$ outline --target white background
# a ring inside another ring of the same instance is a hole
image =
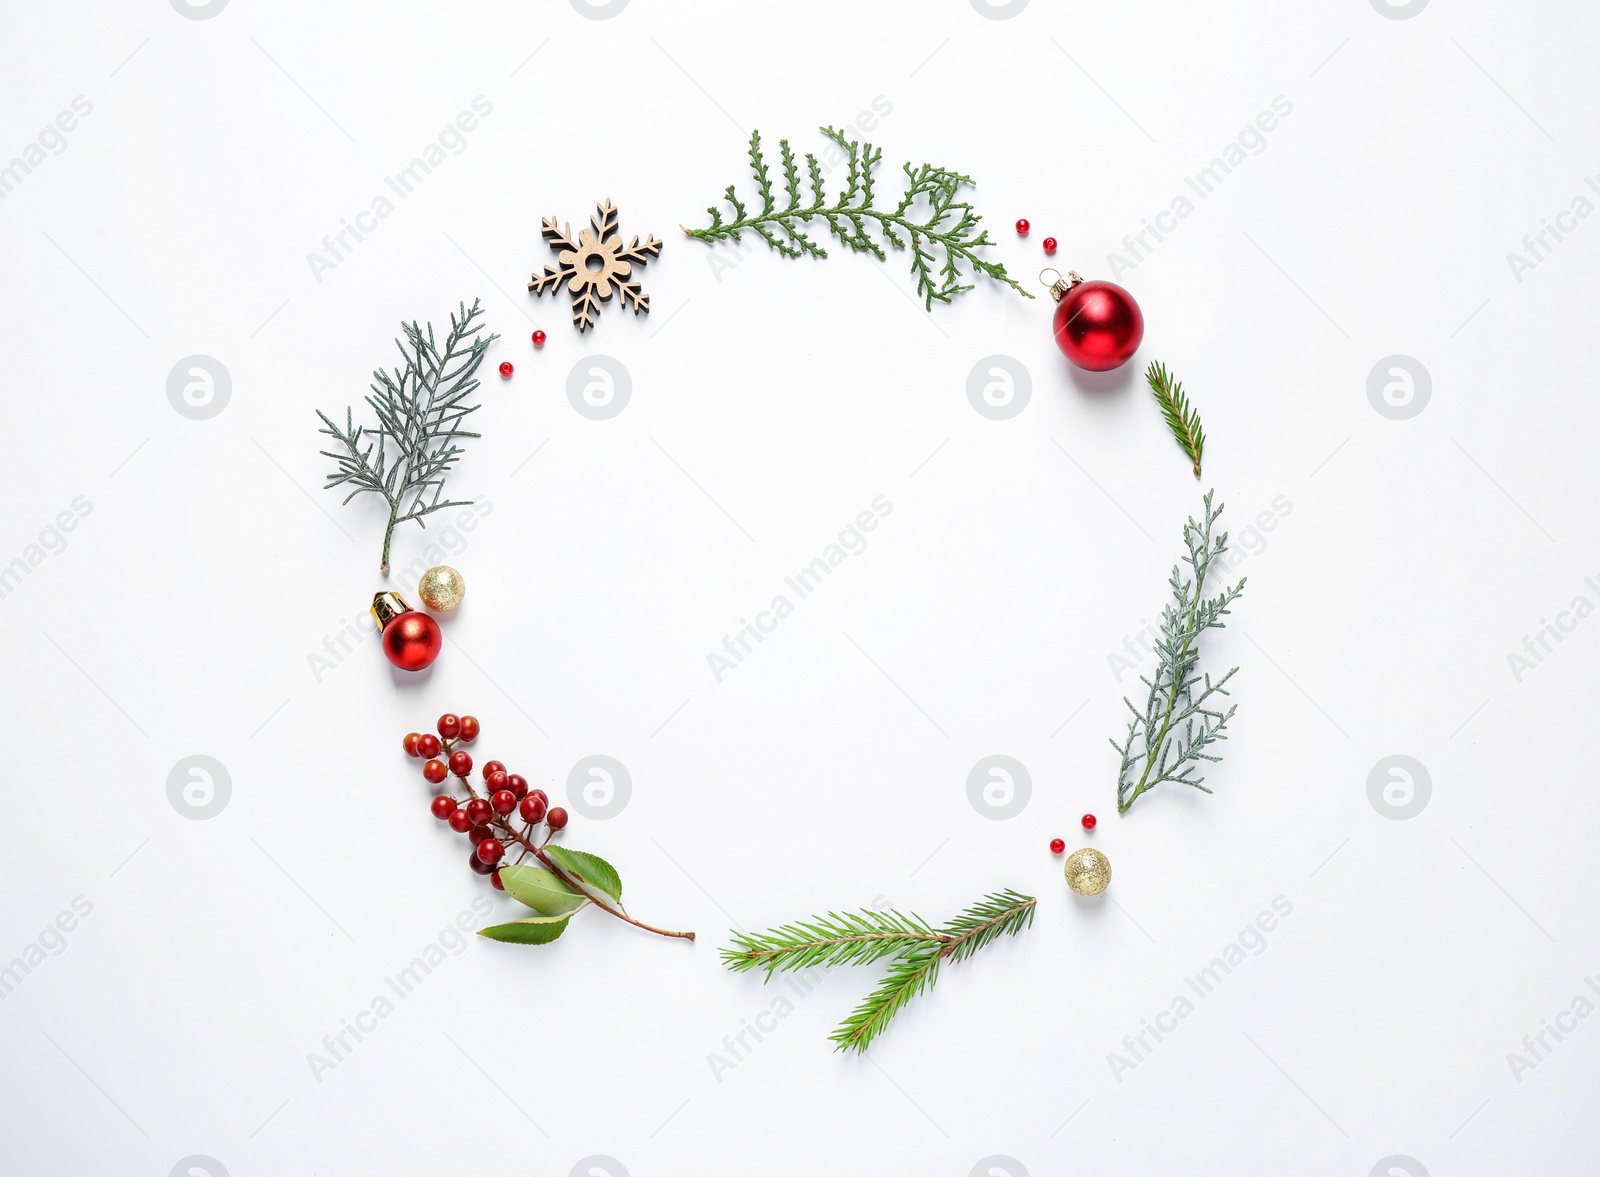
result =
[[[1589,1017],[1518,1077],[1507,1061],[1596,974],[1591,664],[1600,623],[1583,621],[1518,681],[1506,658],[1600,574],[1592,497],[1596,218],[1586,219],[1518,282],[1506,260],[1597,172],[1593,7],[1443,2],[1392,20],[1367,2],[1034,4],[1002,21],[955,0],[907,6],[632,4],[603,22],[561,4],[232,4],[204,21],[145,3],[9,6],[0,35],[1,160],[17,155],[81,94],[93,109],[0,203],[6,474],[0,564],[38,559],[0,602],[11,789],[0,836],[0,963],[53,948],[0,1002],[0,1141],[6,1173],[138,1173],[323,1174],[463,1171],[632,1174],[885,1173],[1098,1173],[1366,1174],[1390,1155],[1397,1174],[1582,1173],[1600,1063],[1600,1018]],[[1088,278],[1281,94],[1294,109],[1158,247],[1121,275],[1149,324],[1139,357],[1109,381],[1074,377],[1050,340],[1050,303],[986,285],[929,315],[911,297],[904,255],[791,262],[755,248],[729,268],[681,234],[733,180],[748,194],[748,131],[820,151],[816,127],[883,105],[884,192],[906,159],[968,172],[1001,260],[1037,294],[1044,235]],[[397,568],[443,534],[470,588],[430,674],[393,675],[370,637],[318,672],[312,661],[378,590],[379,511],[326,490],[314,412],[357,403],[404,319],[435,320],[479,296],[499,333],[455,493],[490,511],[473,532],[401,531]],[[667,942],[587,912],[550,948],[469,942],[320,1079],[306,1058],[377,994],[484,892],[399,739],[448,709],[481,717],[477,758],[500,757],[562,799],[573,764],[599,753],[627,765],[633,798],[611,821],[574,820],[565,840],[617,863],[635,915],[701,937]],[[1197,485],[1137,376],[1156,357],[1182,375],[1210,431],[1204,486],[1217,486],[1250,586],[1205,661],[1239,670],[1233,736],[1209,797],[1164,788],[1118,818],[1113,783],[1122,694],[1107,657],[1157,612]],[[879,970],[837,970],[730,1070],[709,1062],[774,996],[716,959],[731,924],[752,930],[826,909],[892,902],[937,920],[1006,885],[1040,897],[1036,926],[951,970],[861,1059],[825,1041]],[[608,307],[590,335],[524,285],[549,260],[538,218],[582,221],[601,197],[666,247],[644,272],[648,317]],[[705,658],[881,494],[894,505],[868,543],[719,684]],[[451,157],[320,282],[307,259],[480,94],[494,107]],[[1130,1071],[1107,1062],[1278,895],[1294,906],[1250,957]],[[1393,753],[1425,765],[1433,794],[1417,817],[1392,821],[1368,800],[1368,772]],[[1027,368],[1032,398],[1009,420],[985,418],[967,400],[968,371],[997,353]],[[173,365],[199,353],[227,368],[232,398],[209,420],[185,418],[165,394]],[[995,752],[1027,766],[1032,799],[1008,821],[974,811],[967,773]],[[573,411],[567,374],[594,353],[626,365],[633,397],[608,421]],[[1407,421],[1374,410],[1367,374],[1395,353],[1427,368],[1433,398]],[[232,797],[209,821],[168,803],[168,772],[193,753],[225,765]],[[1103,902],[1075,900],[1046,844],[1054,835],[1107,852],[1116,877]],[[80,895],[93,909],[59,940],[44,931]],[[48,529],[79,495],[92,508],[58,539]],[[1278,499],[1274,530],[1243,534]]]

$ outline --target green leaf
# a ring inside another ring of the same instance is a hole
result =
[[[622,886],[618,873],[609,863],[595,855],[562,847],[546,845],[544,851],[563,871],[576,877],[594,889],[603,893],[619,904],[621,900]]]
[[[570,914],[555,916],[537,916],[480,929],[477,934],[496,941],[525,944],[545,944],[553,941],[563,933],[571,917]]]
[[[500,879],[507,893],[520,902],[545,916],[556,916],[571,912],[585,902],[585,898],[552,872],[544,868],[527,865],[514,865],[500,868]]]

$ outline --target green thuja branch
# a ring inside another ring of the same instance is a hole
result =
[[[842,130],[824,126],[820,131],[843,151],[849,162],[845,183],[836,201],[829,202],[817,157],[805,153],[805,181],[787,139],[779,142],[783,192],[780,198],[762,152],[759,131],[752,133],[748,153],[760,207],[748,208],[731,184],[724,194],[732,219],[715,206],[708,208],[711,225],[684,233],[707,242],[740,241],[749,230],[784,257],[827,257],[827,251],[806,231],[813,219],[820,219],[829,233],[853,250],[886,260],[885,249],[868,234],[873,227],[895,248],[910,251],[910,269],[927,309],[973,287],[962,279],[980,274],[1009,286],[1025,297],[1034,297],[1009,276],[1002,264],[979,257],[976,250],[993,244],[970,203],[956,199],[961,185],[975,185],[971,177],[929,164],[902,166],[908,187],[893,208],[874,207],[874,168],[881,160],[881,148],[846,138]]]
[[[843,914],[832,913],[754,935],[735,933],[732,947],[721,952],[725,966],[734,971],[763,970],[769,980],[774,972],[840,964],[861,964],[889,957],[893,963],[881,983],[830,1036],[837,1049],[863,1052],[904,1005],[936,983],[941,965],[965,960],[1002,935],[1015,935],[1031,924],[1036,899],[1008,890],[991,894],[938,930],[916,915],[866,910]]]
[[[402,325],[403,337],[395,341],[405,365],[392,371],[376,370],[367,403],[377,417],[377,428],[354,426],[352,410],[348,408],[344,428],[318,410],[324,427],[318,431],[334,439],[340,448],[322,453],[337,463],[324,488],[351,486],[345,504],[363,492],[381,495],[390,509],[382,550],[381,571],[387,576],[392,535],[398,523],[415,520],[424,527],[423,516],[448,507],[467,506],[467,501],[443,500],[445,478],[463,451],[457,441],[480,436],[462,429],[462,422],[480,406],[467,400],[480,386],[475,374],[496,334],[480,335],[482,310],[478,299],[469,310],[462,302],[441,347],[430,324],[425,330],[416,322]]]
[[[1197,413],[1190,405],[1179,381],[1159,362],[1153,362],[1146,371],[1146,379],[1177,442],[1191,460],[1196,478],[1200,478],[1205,436]]]
[[[1160,637],[1155,645],[1157,664],[1153,677],[1140,677],[1150,692],[1143,711],[1124,699],[1132,717],[1124,743],[1111,742],[1121,756],[1117,795],[1119,812],[1126,813],[1138,797],[1161,782],[1182,783],[1210,794],[1199,775],[1200,761],[1220,762],[1221,756],[1209,749],[1226,738],[1225,727],[1237,708],[1232,704],[1223,712],[1219,698],[1230,695],[1225,686],[1238,669],[1232,668],[1216,680],[1197,674],[1199,636],[1209,628],[1222,628],[1231,603],[1244,591],[1245,579],[1207,600],[1201,593],[1212,561],[1227,552],[1227,533],[1212,536],[1212,528],[1224,508],[1212,506],[1213,491],[1204,496],[1203,523],[1190,516],[1183,530],[1190,576],[1186,581],[1175,564],[1169,580],[1174,600],[1163,609]]]

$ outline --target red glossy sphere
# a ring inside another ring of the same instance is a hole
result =
[[[1042,244],[1044,252],[1048,255],[1053,255],[1057,249],[1057,242],[1055,238],[1051,237],[1046,237]]]
[[[499,372],[502,378],[508,379],[512,376],[514,369],[512,364],[509,361],[500,363]]]
[[[1026,219],[1018,219],[1015,225],[1016,231],[1019,236],[1026,236],[1030,230],[1030,222]]]
[[[481,771],[483,776],[486,781],[494,772],[506,770],[506,766],[501,762],[497,760],[490,760],[482,765]]]
[[[492,885],[498,890],[504,891],[504,885],[501,879],[499,870],[497,867],[490,876]]]
[[[415,672],[425,669],[435,661],[442,647],[442,634],[437,624],[431,617],[414,610],[409,610],[393,617],[383,631],[382,642],[385,655],[391,663],[399,669]]]
[[[1085,830],[1093,830],[1097,824],[1097,818],[1092,814],[1085,814],[1080,821]]]
[[[436,727],[440,738],[452,740],[460,735],[460,718],[452,713],[445,713],[439,717]]]
[[[1059,838],[1055,838],[1050,843],[1050,848],[1052,853],[1058,855],[1062,854],[1065,849],[1065,843],[1063,839]]]
[[[499,862],[504,854],[504,848],[500,842],[492,837],[479,843],[476,848],[476,855],[480,861],[492,866]]]
[[[417,757],[430,758],[438,756],[442,749],[442,744],[438,737],[429,733],[420,735],[417,741]]]
[[[535,788],[528,792],[527,796],[536,796],[548,805],[549,800],[548,795],[543,789]]]
[[[505,787],[511,790],[516,797],[520,800],[528,795],[529,789],[526,778],[518,774],[508,774]]]
[[[492,819],[493,810],[489,801],[482,798],[474,798],[466,803],[464,809],[474,825],[485,825]]]
[[[462,715],[460,719],[460,739],[467,742],[475,741],[480,731],[480,725],[478,720],[470,715]]]
[[[423,775],[429,783],[438,784],[443,782],[448,774],[446,767],[443,762],[436,759],[430,759],[423,765]]]
[[[491,793],[509,788],[509,777],[503,770],[485,774],[485,786]]]
[[[564,808],[557,807],[549,810],[546,816],[546,822],[551,830],[558,831],[564,828],[568,823],[568,814]]]
[[[541,330],[535,330],[531,335],[532,343],[537,347],[542,347],[546,340],[546,333]]]
[[[448,820],[457,809],[457,805],[453,798],[446,796],[435,797],[431,805],[432,814],[441,820]]]
[[[517,808],[518,800],[510,790],[502,789],[494,793],[490,798],[491,806],[499,815],[507,815]]]
[[[413,732],[407,734],[404,738],[403,743],[403,747],[407,755],[412,757],[416,757],[420,755],[418,745],[421,738],[419,733]]]
[[[450,771],[456,775],[464,778],[470,773],[472,766],[472,760],[470,755],[464,751],[457,751],[451,754],[449,762]]]
[[[1104,281],[1090,281],[1078,284],[1066,292],[1059,301],[1054,316],[1054,334],[1058,347],[1073,364],[1090,371],[1106,371],[1116,368],[1130,359],[1141,343],[1144,331],[1144,320],[1138,305],[1123,287]]]
[[[448,823],[451,829],[458,833],[465,833],[473,827],[473,822],[464,809],[458,808],[448,815]]]
[[[544,818],[546,811],[546,803],[543,798],[530,794],[521,799],[519,810],[520,814],[524,821],[530,824],[535,824]]]
[[[474,872],[481,875],[488,875],[492,874],[495,868],[490,864],[484,863],[478,856],[476,847],[475,846],[469,856],[469,865]]]

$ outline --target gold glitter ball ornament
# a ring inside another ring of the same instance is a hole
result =
[[[430,568],[423,574],[419,583],[419,596],[428,608],[441,612],[455,610],[461,603],[465,594],[465,581],[460,572],[449,566],[441,565]]]
[[[1111,879],[1111,869],[1109,861],[1099,850],[1086,847],[1073,852],[1066,860],[1065,874],[1069,887],[1077,894],[1088,896],[1098,895],[1106,889]]]

